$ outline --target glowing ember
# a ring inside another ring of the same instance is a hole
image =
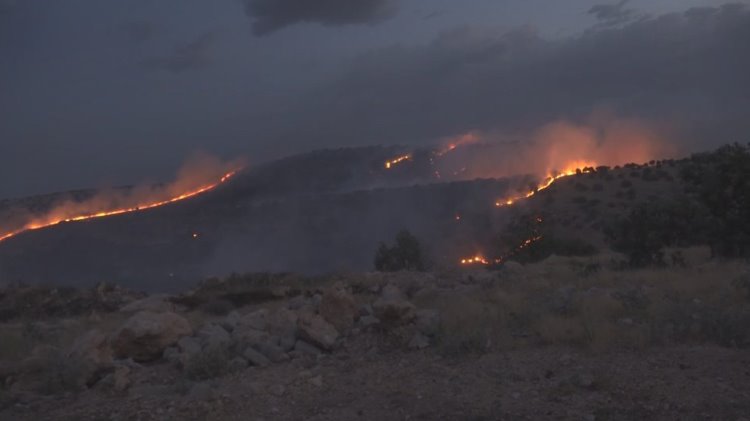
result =
[[[592,171],[588,168],[594,168],[597,164],[581,161],[569,165],[567,169],[559,173],[548,175],[534,190],[530,191],[525,194],[501,200],[496,202],[494,206],[501,207],[510,206],[522,199],[528,198],[545,189],[551,186],[553,183],[562,178],[580,173],[587,173]]]
[[[17,230],[5,233],[0,233],[0,242],[8,239],[27,231],[37,230],[68,222],[74,222],[106,217],[155,208],[194,197],[211,190],[226,182],[240,170],[234,170],[224,175],[215,183],[204,185],[193,190],[165,200],[141,204],[127,208],[115,209],[80,215],[69,217],[58,217],[52,216],[30,222]],[[195,233],[192,238],[197,238],[199,234]]]
[[[394,166],[404,161],[412,159],[411,158],[411,154],[406,154],[385,162],[385,167],[386,169],[390,169]]]
[[[465,266],[478,265],[489,266],[493,261],[495,265],[496,264],[500,264],[504,262],[513,256],[531,245],[536,242],[541,240],[544,236],[538,235],[527,239],[523,242],[513,250],[506,255],[495,259],[491,262],[485,258],[480,254],[474,257],[467,258],[461,259],[460,263]]]
[[[484,265],[488,265],[491,263],[490,262],[480,255],[464,259],[461,260],[461,264],[466,265],[480,264]]]

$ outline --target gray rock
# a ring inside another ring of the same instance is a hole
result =
[[[353,296],[344,290],[338,290],[330,287],[323,295],[319,307],[319,312],[322,317],[340,332],[344,332],[352,328],[358,313],[355,301]]]
[[[249,347],[243,352],[242,356],[246,359],[253,365],[263,367],[267,367],[271,365],[271,361],[265,356],[251,347]]]
[[[113,363],[113,352],[107,337],[103,333],[96,329],[94,329],[76,339],[69,349],[67,355],[71,358],[78,358],[88,362],[99,368],[104,368],[111,367]]]
[[[237,324],[237,328],[247,328],[247,327],[258,330],[262,330],[266,329],[267,323],[268,311],[264,309],[261,309],[243,316],[238,320]]]
[[[229,361],[228,368],[229,371],[234,373],[243,371],[244,370],[248,367],[248,361],[243,358],[239,357],[236,357]]]
[[[123,324],[115,333],[111,339],[111,343],[115,358],[132,358],[136,361],[150,361],[160,358],[166,348],[176,343],[181,338],[192,334],[192,329],[189,322],[184,318],[174,313],[156,313],[145,311],[134,315]]]
[[[192,356],[197,354],[201,352],[202,348],[201,344],[196,338],[187,336],[180,339],[177,343],[177,347],[181,353],[187,356]]]
[[[232,342],[230,335],[222,326],[214,323],[208,323],[201,328],[196,335],[198,338],[203,348],[224,349],[228,348]]]
[[[416,309],[414,305],[407,301],[401,290],[394,286],[388,285],[383,290],[382,297],[373,303],[374,314],[384,325],[392,327],[410,323],[416,316]]]
[[[320,349],[313,345],[301,340],[299,340],[295,343],[294,350],[302,354],[314,355],[316,356],[321,354],[322,352]]]
[[[294,297],[288,301],[287,305],[287,309],[292,310],[297,310],[301,309],[309,304],[307,299],[303,295],[299,295],[295,297]]]
[[[326,350],[332,350],[334,347],[339,336],[339,333],[334,326],[330,324],[320,316],[309,314],[302,314],[298,321],[299,334],[300,338],[308,341]]]
[[[323,380],[322,376],[318,375],[320,376],[313,377],[308,380],[309,383],[319,388],[323,386]]]
[[[240,322],[241,316],[236,310],[233,310],[222,320],[220,324],[226,331],[231,333]]]
[[[268,390],[269,393],[275,396],[280,397],[284,395],[286,390],[284,386],[279,384],[270,387]]]
[[[361,306],[360,305],[359,311],[360,317],[371,316],[375,313],[374,312],[371,304],[365,304]]]
[[[273,344],[269,343],[259,343],[253,346],[254,349],[262,354],[270,360],[271,362],[278,363],[284,362],[289,360],[289,357],[283,349]]]

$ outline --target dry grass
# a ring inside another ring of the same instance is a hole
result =
[[[554,258],[525,268],[524,273],[504,276],[492,286],[443,295],[436,303],[443,315],[444,325],[442,343],[448,353],[463,349],[482,351],[488,348],[507,349],[538,345],[563,344],[584,347],[593,351],[603,351],[618,348],[638,349],[650,346],[673,343],[715,343],[726,346],[750,347],[750,334],[745,327],[750,324],[750,290],[745,291],[750,282],[741,281],[748,276],[748,264],[740,261],[721,261],[689,260],[687,267],[656,268],[623,271],[610,269],[603,263],[600,270],[588,272],[583,269],[594,263],[604,262],[601,256],[592,259]]]

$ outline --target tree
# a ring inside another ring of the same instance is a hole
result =
[[[425,271],[425,265],[420,243],[416,237],[406,230],[402,230],[396,235],[394,247],[388,247],[385,243],[380,243],[375,255],[374,263],[375,269],[379,271],[392,272],[402,270],[408,270]]]

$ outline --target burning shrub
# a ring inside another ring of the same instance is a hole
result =
[[[395,246],[389,247],[383,243],[380,244],[375,256],[374,263],[375,269],[379,271],[392,272],[402,270],[408,270],[425,271],[425,265],[421,246],[416,237],[411,234],[408,230],[402,230],[397,234]]]

